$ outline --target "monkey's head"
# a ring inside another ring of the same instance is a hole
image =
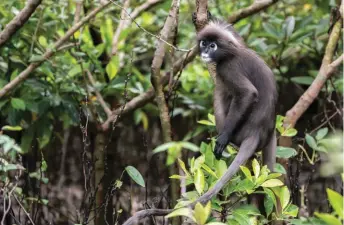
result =
[[[202,60],[206,62],[215,62],[215,63],[219,62],[223,59],[230,57],[236,54],[238,48],[243,47],[244,45],[241,38],[234,30],[230,24],[224,23],[214,22],[210,22],[207,26],[203,28],[197,37],[200,55]]]

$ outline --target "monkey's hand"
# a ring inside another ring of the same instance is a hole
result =
[[[218,161],[222,156],[222,153],[226,148],[229,142],[229,135],[225,134],[227,133],[223,133],[219,135],[216,141],[214,152],[215,157]]]

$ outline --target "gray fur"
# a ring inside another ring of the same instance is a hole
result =
[[[230,167],[236,171],[231,171],[232,176],[238,169],[244,159],[246,160],[253,155],[254,151],[263,149],[264,159],[264,164],[268,165],[269,169],[273,170],[275,159],[276,139],[274,130],[275,128],[275,106],[277,102],[277,95],[275,79],[271,70],[261,58],[253,51],[246,47],[240,35],[236,33],[231,25],[220,21],[209,23],[198,35],[199,46],[201,55],[208,56],[207,61],[211,61],[216,63],[216,85],[214,93],[214,106],[217,129],[219,134],[214,152],[216,157],[220,158],[224,149],[231,142],[240,147],[238,155]],[[216,44],[217,48],[209,48],[211,43]],[[200,46],[201,41],[207,44]],[[251,142],[251,146],[246,144]]]

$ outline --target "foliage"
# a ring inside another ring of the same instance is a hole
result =
[[[297,216],[298,208],[290,202],[290,194],[288,188],[277,178],[282,174],[278,173],[270,173],[266,165],[261,167],[256,159],[252,160],[252,165],[253,175],[247,166],[241,166],[241,173],[233,178],[223,189],[221,195],[211,200],[206,206],[196,205],[194,211],[188,208],[182,208],[195,200],[212,187],[226,171],[229,164],[229,160],[216,160],[212,151],[212,143],[208,144],[202,143],[200,149],[201,154],[198,158],[193,157],[189,162],[190,167],[187,169],[185,164],[182,160],[178,159],[179,166],[183,171],[185,175],[174,175],[169,178],[175,179],[184,180],[186,186],[192,186],[191,190],[186,192],[175,207],[176,210],[171,213],[168,217],[181,216],[186,216],[198,224],[209,224],[205,222],[212,222],[216,221],[214,217],[209,214],[210,206],[214,213],[228,212],[226,222],[232,224],[251,224],[250,222],[254,217],[261,224],[265,224],[270,218],[276,220],[286,219]],[[255,193],[265,194],[264,204],[267,215],[265,216],[252,206],[245,205],[244,201],[248,196]],[[283,207],[280,212],[276,211],[278,202]],[[237,204],[238,202],[243,203],[238,208]],[[234,202],[233,198],[237,199]]]
[[[60,152],[52,147],[62,144],[65,129],[78,128],[88,136],[100,132],[98,127],[108,118],[95,93],[97,91],[103,96],[106,105],[113,111],[129,100],[151,89],[150,68],[157,40],[133,23],[120,32],[117,55],[111,56],[112,40],[120,21],[121,8],[111,5],[80,29],[59,49],[54,49],[55,55],[30,74],[29,78],[0,100],[0,161],[1,181],[10,186],[16,184],[11,174],[26,174],[25,180],[30,178],[41,184],[54,184],[51,178],[57,176],[50,162],[60,158]],[[216,134],[212,103],[213,83],[204,64],[197,58],[179,74],[179,85],[174,96],[168,101],[173,126],[188,124],[176,136],[181,139],[155,147],[152,154],[166,154],[166,164],[171,165],[177,161],[184,174],[175,174],[170,178],[184,180],[190,191],[186,192],[175,208],[181,207],[169,216],[186,216],[195,223],[213,225],[220,224],[215,216],[226,210],[226,224],[240,224],[265,223],[272,220],[286,220],[295,224],[323,224],[327,220],[339,222],[343,218],[340,212],[342,206],[338,203],[339,195],[328,189],[328,198],[335,212],[327,214],[320,212],[314,217],[295,219],[298,208],[291,203],[289,191],[279,179],[279,175],[287,173],[282,165],[276,164],[275,173],[270,173],[266,167],[259,165],[260,153],[256,154],[258,160],[253,160],[249,166],[242,166],[239,174],[231,180],[218,196],[204,206],[199,204],[192,210],[182,208],[186,204],[207,191],[224,173],[237,151],[236,146],[229,146],[224,154],[224,160],[215,160],[212,151]],[[268,9],[240,21],[234,25],[249,47],[258,52],[273,70],[280,90],[291,88],[290,95],[281,96],[280,112],[284,112],[294,97],[298,97],[314,80],[320,65],[332,20],[330,13],[337,1],[301,0],[279,1]],[[65,34],[72,25],[75,18],[76,1],[62,0],[58,4],[52,0],[44,0],[41,5],[25,24],[0,50],[0,89],[15,78],[31,63],[42,59],[43,53]],[[277,146],[277,158],[286,159],[305,156],[310,164],[317,164],[323,155],[328,158],[328,162],[322,163],[320,171],[323,176],[335,175],[343,170],[342,131],[333,136],[326,127],[303,135],[303,129],[283,128],[284,117],[279,115],[276,119],[277,135],[305,141],[305,145],[298,145],[297,149]],[[125,117],[126,123],[122,130],[127,131],[129,125],[145,132],[151,132],[158,120],[158,109],[154,103],[141,106]],[[181,1],[176,46],[187,49],[194,45],[195,31],[190,18],[195,6],[188,1]],[[171,3],[167,0],[137,16],[136,22],[143,28],[154,34],[158,34],[167,16]],[[208,1],[211,14],[224,19],[237,10],[250,5],[252,0],[233,1],[218,0]],[[5,0],[0,2],[0,32],[25,5],[25,0]],[[119,159],[124,163],[116,173],[123,173],[113,186],[117,190],[123,186],[122,177],[124,170],[132,180],[139,185],[147,188],[140,172],[132,166],[127,166],[127,159]],[[342,94],[343,77],[334,75],[326,88],[322,89],[318,109],[326,105],[326,98],[333,92]],[[247,196],[254,193],[263,194],[266,216],[246,203]],[[25,208],[31,207],[31,202],[48,204],[48,200],[31,195],[30,189],[23,192],[18,186],[15,192],[26,200]],[[161,76],[171,71],[172,63],[186,55],[177,51],[162,67]],[[99,1],[84,1],[82,17],[99,4]],[[25,168],[32,154],[37,154],[40,163],[32,162],[34,168]],[[127,11],[131,12],[146,1],[132,0]],[[87,78],[86,71],[90,71],[96,82],[92,86]],[[342,39],[338,45],[335,57],[342,53],[343,46]],[[198,142],[210,137],[210,144]],[[200,155],[186,159],[184,150],[188,150],[188,156]],[[75,186],[83,186],[84,181],[78,180]],[[278,201],[282,206],[279,212],[276,208]],[[86,140],[81,147],[89,147]],[[142,159],[138,157],[136,163],[141,163]]]
[[[296,225],[310,225],[314,224],[325,225],[339,225],[343,224],[344,215],[344,211],[343,206],[344,199],[342,195],[328,188],[326,189],[328,198],[330,204],[334,210],[332,213],[322,213],[316,212],[315,215],[317,218],[313,217],[307,218],[295,219],[291,220],[292,223]]]

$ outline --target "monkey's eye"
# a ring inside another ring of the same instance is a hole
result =
[[[206,42],[205,41],[201,41],[200,44],[201,47],[205,47],[206,46]]]
[[[211,43],[210,46],[212,48],[215,50],[216,50],[217,46],[215,43]]]

